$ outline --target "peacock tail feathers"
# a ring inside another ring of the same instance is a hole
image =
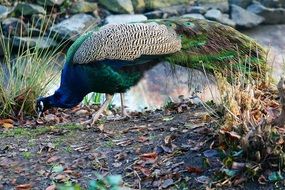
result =
[[[164,25],[159,25],[155,23],[150,23],[146,24],[142,23],[136,23],[132,24],[116,24],[108,25],[104,26],[98,31],[93,32],[92,35],[85,40],[75,53],[72,61],[79,64],[90,63],[96,60],[98,61],[107,59],[114,60],[133,60],[142,56],[143,55],[155,55],[170,54],[179,51],[181,48],[181,41],[174,30],[168,28]]]
[[[67,62],[72,62],[78,64],[85,64],[103,60],[113,60],[132,61],[132,64],[141,63],[141,59],[145,55],[150,57],[154,55],[163,60],[169,61],[171,63],[191,68],[203,68],[213,71],[220,70],[223,72],[231,70],[225,67],[229,67],[236,71],[251,72],[263,75],[267,72],[266,59],[267,53],[260,45],[250,38],[230,27],[211,21],[187,18],[174,18],[172,19],[167,19],[149,20],[142,23],[118,24],[107,25],[102,27],[98,30],[89,32],[79,38],[70,48],[67,54]]]
[[[173,19],[156,21],[160,24],[164,24],[174,29],[181,38],[182,47],[180,51],[166,57],[166,60],[172,63],[187,67],[196,68],[205,68],[212,71],[219,70],[226,71],[225,67],[231,67],[233,70],[247,72],[251,74],[257,73],[263,77],[267,70],[266,62],[267,54],[264,48],[262,47],[252,39],[230,27],[214,22],[203,20],[199,20],[186,18]]]

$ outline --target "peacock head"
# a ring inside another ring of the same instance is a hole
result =
[[[51,104],[50,103],[49,98],[43,97],[39,97],[36,101],[36,110],[38,114],[38,117],[40,117],[43,113],[45,111],[50,108],[51,108]]]

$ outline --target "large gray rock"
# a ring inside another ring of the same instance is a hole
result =
[[[86,13],[90,12],[90,13],[97,10],[98,8],[97,3],[88,2],[84,1],[78,1],[74,2],[71,6],[70,11],[72,14],[81,13]]]
[[[285,24],[285,9],[283,8],[279,8],[273,9],[275,8],[270,8],[266,7],[261,4],[257,2],[252,3],[247,9],[249,11],[263,17],[265,19],[264,22],[266,24]]]
[[[206,18],[201,14],[194,13],[190,14],[185,14],[180,17],[186,18],[189,18],[200,19],[204,20]]]
[[[253,0],[228,0],[230,5],[232,4],[237,5],[243,8],[245,8],[252,3]]]
[[[90,15],[84,14],[77,14],[51,27],[51,31],[59,35],[60,38],[63,39],[75,41],[79,36],[80,35],[85,32],[90,28],[92,28],[96,26],[98,21],[97,19]]]
[[[126,14],[134,13],[134,10],[133,5],[131,0],[99,0],[99,3],[104,6],[107,10],[117,13]]]
[[[42,7],[38,5],[27,3],[21,2],[17,4],[16,7],[15,7],[13,12],[17,14],[18,15],[25,15],[42,14],[46,14],[46,12],[43,7]]]
[[[8,7],[0,5],[0,21],[6,18],[10,12],[10,9]]]
[[[285,8],[285,0],[258,0],[260,3],[267,7],[274,8]]]
[[[197,0],[197,3],[201,6],[205,7],[207,9],[217,9],[224,13],[228,13],[229,11],[229,7],[228,0]]]
[[[11,17],[4,20],[3,19],[2,25],[2,29],[5,36],[10,36],[8,35],[17,36],[23,36],[27,35],[27,25],[20,19]]]
[[[130,15],[128,14],[124,14],[120,15],[111,15],[106,17],[105,22],[107,24],[111,24],[111,23],[115,24],[124,23],[136,22],[145,21],[147,20],[147,17],[141,14]]]
[[[58,45],[56,41],[52,40],[51,38],[45,37],[14,37],[13,42],[13,46],[18,47],[22,46],[29,47],[36,47],[40,49],[47,49],[52,47],[56,47]]]
[[[37,3],[44,6],[49,6],[60,5],[65,1],[63,0],[37,0]]]
[[[231,20],[227,14],[223,14],[220,10],[216,9],[210,9],[210,11],[209,9],[205,15],[204,15],[207,19],[219,22],[223,24],[228,25],[234,27],[236,26],[235,22]]]
[[[143,0],[132,0],[133,7],[135,12],[138,13],[140,13],[144,11],[145,9],[145,1]]]
[[[145,0],[146,8],[152,10],[162,8],[168,7],[176,5],[185,5],[192,4],[196,1],[194,0]]]
[[[231,5],[231,19],[235,22],[238,27],[251,28],[260,24],[264,21],[264,18],[246,10],[236,5]]]

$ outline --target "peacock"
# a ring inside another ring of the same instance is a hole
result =
[[[247,65],[250,65],[250,73],[256,73],[256,75],[262,76],[266,69],[265,51],[261,46],[251,39],[232,28],[212,21],[177,17],[179,18],[149,20],[144,22],[123,24],[111,24],[103,26],[98,29],[88,32],[79,37],[68,49],[64,66],[61,75],[60,87],[51,96],[38,98],[36,105],[37,112],[41,115],[46,110],[53,107],[67,108],[71,108],[79,104],[89,92],[106,93],[106,99],[99,110],[92,117],[92,126],[98,120],[103,111],[107,108],[115,93],[120,93],[121,97],[122,116],[126,115],[124,108],[124,99],[123,94],[131,87],[137,84],[143,76],[145,72],[157,64],[162,61],[168,61],[169,63],[191,68],[202,68],[211,71],[219,71],[226,75],[228,70],[234,70],[243,69],[247,71]]]

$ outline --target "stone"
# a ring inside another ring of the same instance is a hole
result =
[[[90,13],[97,10],[98,8],[97,3],[88,2],[84,1],[75,1],[71,6],[70,11],[72,14],[81,13],[86,13],[90,12]]]
[[[23,16],[27,15],[40,14],[46,14],[46,12],[43,7],[35,4],[33,4],[27,3],[21,2],[17,4],[13,11],[15,13],[18,15],[25,15]]]
[[[205,19],[205,17],[201,14],[197,14],[194,13],[190,14],[185,14],[180,17],[187,18],[201,19]]]
[[[267,7],[274,8],[285,8],[285,0],[258,0],[261,4]]]
[[[194,0],[145,0],[146,8],[146,9],[151,10],[153,10],[163,8],[169,7],[175,5],[187,5],[192,4],[196,1]]]
[[[5,6],[0,5],[0,20],[2,20],[6,18],[7,18],[8,14],[11,12],[9,8]]]
[[[228,0],[230,5],[234,4],[235,5],[239,6],[243,8],[245,8],[251,4],[253,0]]]
[[[235,22],[238,27],[251,28],[256,26],[260,24],[264,21],[264,18],[260,16],[246,10],[241,7],[240,7],[236,5],[232,4],[231,7],[231,19]]]
[[[20,19],[12,17],[11,17],[4,20],[3,19],[2,26],[3,32],[5,36],[10,36],[8,35],[17,36],[23,36],[27,35],[27,25]]]
[[[65,1],[63,0],[37,0],[37,4],[38,4],[45,6],[49,6],[60,5]]]
[[[205,7],[199,6],[189,6],[187,7],[186,8],[186,13],[190,13],[193,14],[191,13],[198,14],[205,14],[207,11]]]
[[[49,28],[54,24],[52,19],[48,19],[50,18],[45,15],[39,14],[34,14],[36,15],[32,15],[31,18],[31,19],[35,25],[38,29],[43,28]]]
[[[279,8],[273,9],[275,8],[269,8],[264,6],[260,3],[258,2],[254,2],[254,3],[247,7],[247,10],[258,15],[263,17],[264,19],[264,24],[285,24],[285,9],[283,8]]]
[[[210,9],[212,10],[208,10],[205,15],[206,18],[210,20],[214,20],[216,21],[221,19],[222,17],[222,12],[220,10],[216,9]]]
[[[164,13],[162,12],[164,11],[158,10],[154,10],[156,11],[151,11],[144,14],[148,19],[158,19],[163,18]]]
[[[228,0],[197,0],[198,5],[205,7],[207,10],[210,9],[217,9],[224,13],[228,13],[229,11],[229,7]]]
[[[133,7],[135,12],[138,13],[142,13],[145,9],[145,1],[143,0],[132,0]]]
[[[99,0],[99,3],[104,6],[107,10],[117,13],[125,14],[129,14],[134,13],[134,10],[133,5],[131,0]]]
[[[132,15],[126,14],[122,14],[120,15],[111,15],[106,17],[105,22],[107,24],[111,24],[111,23],[115,24],[124,23],[136,22],[145,21],[147,20],[147,17],[145,15],[139,14]]]
[[[209,9],[205,15],[204,15],[207,19],[219,22],[223,24],[228,25],[234,27],[235,27],[235,22],[231,20],[227,14],[223,14],[220,10],[216,9],[210,9],[210,11]]]
[[[36,47],[40,49],[47,49],[52,47],[56,47],[58,45],[56,41],[52,40],[51,38],[45,37],[14,37],[13,40],[13,46],[18,47],[22,46],[29,47]]]
[[[90,15],[84,14],[77,14],[55,25],[50,28],[51,31],[56,34],[62,39],[70,40],[74,41],[82,34],[87,31],[87,29],[97,26],[99,20]]]

